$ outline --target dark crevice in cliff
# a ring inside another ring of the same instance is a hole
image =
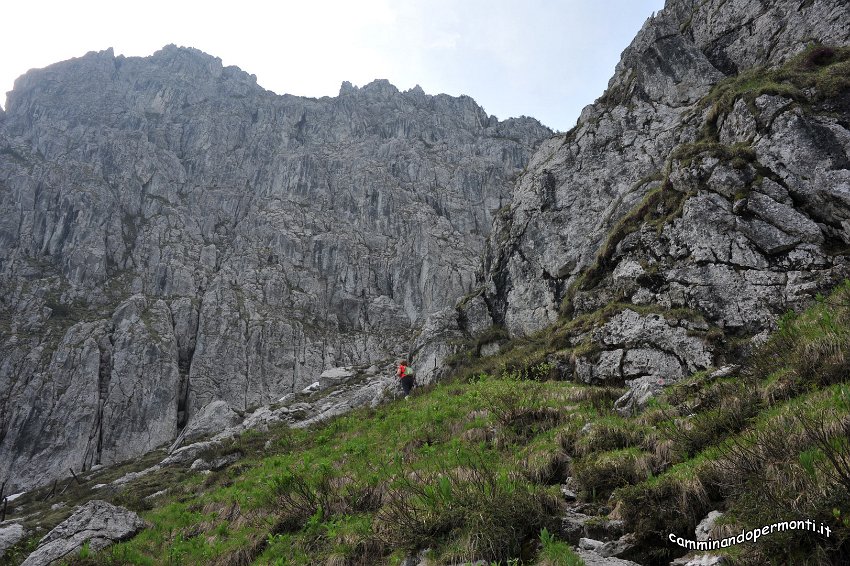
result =
[[[294,392],[297,384],[299,375],[298,368],[297,349],[299,345],[298,339],[299,337],[294,324],[291,329],[292,333],[291,344],[292,342],[292,380],[290,384],[290,392]]]
[[[556,304],[560,304],[563,299],[566,295],[567,287],[566,283],[568,279],[564,278],[558,277],[549,273],[545,268],[542,272],[542,277],[546,282],[553,297]]]
[[[2,409],[3,418],[0,421],[0,446],[5,439],[8,432],[8,427],[9,425],[8,420],[10,412],[7,408],[9,403],[9,397],[7,394],[7,398],[3,400],[2,404],[0,404],[0,409]],[[11,394],[11,387],[10,392]]]
[[[200,299],[197,308],[192,310],[190,315],[192,319],[188,325],[189,335],[185,336],[182,345],[172,316],[172,322],[178,342],[178,358],[177,362],[179,378],[177,408],[177,430],[181,431],[188,423],[189,415],[190,375],[192,362],[196,347],[200,321],[201,304]],[[198,296],[203,297],[202,291]]]
[[[179,384],[177,412],[177,429],[182,430],[188,422],[188,404],[190,385],[190,380],[189,375],[191,366],[192,358],[194,354],[194,347],[185,351],[181,350],[178,359]]]
[[[90,468],[94,465],[100,464],[103,448],[103,413],[108,397],[113,367],[113,348],[114,344],[111,330],[110,333],[102,336],[98,342],[98,347],[100,356],[98,372],[98,401],[94,424],[82,465],[83,469]]]

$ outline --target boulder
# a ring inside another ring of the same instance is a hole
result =
[[[334,367],[336,368],[331,368],[324,371],[320,374],[320,382],[326,387],[349,379],[355,375],[355,373],[351,367]]]
[[[16,544],[24,538],[26,534],[24,527],[18,523],[13,523],[5,525],[0,525],[0,558],[2,558],[7,550]]]
[[[631,561],[613,557],[604,557],[592,550],[577,549],[576,552],[584,562],[586,566],[640,566],[639,564]]]
[[[717,520],[724,515],[723,513],[715,510],[710,512],[695,528],[695,537],[697,541],[705,541],[710,539],[712,530]]]
[[[616,540],[608,541],[594,550],[603,557],[620,557],[637,547],[636,537],[631,533],[627,533]]]
[[[78,508],[72,515],[49,532],[40,542],[36,550],[23,562],[22,566],[45,566],[78,553],[87,542],[91,551],[98,551],[112,544],[131,538],[147,525],[136,513],[100,500],[93,500]]]
[[[578,544],[579,549],[596,551],[598,549],[603,546],[604,542],[593,539],[587,538],[580,538]]]

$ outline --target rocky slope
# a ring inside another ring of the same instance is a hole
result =
[[[516,186],[513,205],[498,216],[490,238],[481,293],[460,306],[459,329],[480,339],[494,323],[512,336],[531,335],[553,324],[560,324],[560,375],[588,382],[629,382],[644,395],[657,386],[733,358],[744,337],[763,335],[787,309],[797,308],[848,273],[846,255],[850,238],[850,106],[847,52],[839,48],[850,44],[850,7],[845,1],[669,0],[665,8],[648,20],[624,54],[604,95],[583,111],[576,127],[565,136],[552,137],[539,148]],[[585,323],[564,324],[562,314]],[[623,399],[624,411],[634,400]]]
[[[449,307],[472,286],[494,213],[511,200],[511,183],[526,164],[535,145],[552,132],[528,117],[498,122],[468,97],[428,96],[418,87],[402,93],[384,80],[357,89],[344,82],[338,97],[315,99],[276,95],[259,87],[254,77],[196,50],[169,46],[147,58],[115,57],[110,49],[29,73],[17,80],[0,120],[0,478],[7,490],[24,489],[75,471],[130,458],[170,441],[209,403],[222,399],[236,412],[272,402],[315,381],[327,367],[369,363],[404,354],[430,315]]]

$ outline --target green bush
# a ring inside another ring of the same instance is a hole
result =
[[[647,453],[635,448],[625,449],[592,454],[573,461],[573,474],[581,487],[583,499],[592,500],[605,500],[616,488],[638,483],[644,480],[652,474],[651,463],[651,456]]]
[[[447,561],[454,559],[500,561],[506,561],[520,554],[522,543],[545,527],[553,528],[557,525],[561,511],[561,503],[555,495],[530,485],[519,477],[505,472],[497,472],[484,463],[470,460],[466,467],[443,471],[438,474],[408,473],[396,481],[376,519],[386,545],[411,551],[432,546],[438,541],[452,539],[459,542],[449,553],[459,555],[442,557]]]

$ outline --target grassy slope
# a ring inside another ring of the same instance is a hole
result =
[[[846,557],[850,508],[850,444],[850,388],[846,385],[850,328],[850,284],[845,284],[801,315],[784,317],[780,329],[737,375],[713,379],[702,373],[672,387],[644,414],[624,419],[609,410],[620,390],[561,382],[519,379],[513,374],[481,374],[442,383],[374,410],[359,410],[310,431],[275,429],[266,434],[248,433],[227,450],[240,450],[246,456],[232,467],[207,475],[187,475],[143,515],[153,526],[133,539],[76,564],[221,564],[398,563],[405,554],[429,547],[436,564],[480,558],[496,561],[521,558],[528,563],[568,563],[566,547],[549,534],[540,542],[540,529],[557,534],[563,505],[558,485],[573,474],[588,508],[622,519],[643,544],[637,560],[662,563],[678,553],[664,538],[671,532],[688,537],[705,513],[719,507],[726,512],[720,532],[734,533],[780,520],[811,519],[831,525],[831,538],[802,531],[772,534],[753,544],[733,547],[726,554],[745,563],[814,563]],[[160,485],[153,480],[134,490],[136,505]]]

